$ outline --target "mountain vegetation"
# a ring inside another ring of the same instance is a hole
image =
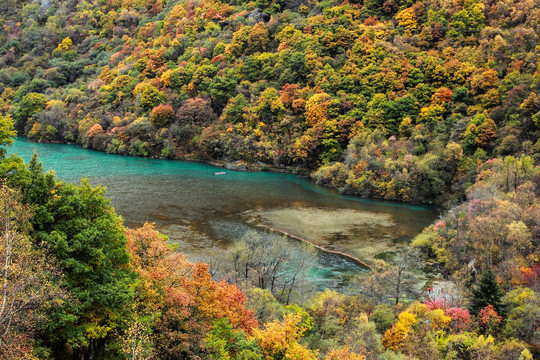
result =
[[[538,163],[540,144],[540,7],[537,0],[344,0],[254,0],[3,0],[0,4],[0,316],[0,359],[352,359],[531,359],[540,357],[540,167]],[[73,143],[114,154],[230,162],[311,171],[316,182],[350,194],[411,202],[437,202],[447,209],[439,220],[412,241],[411,246],[448,280],[449,286],[411,291],[399,259],[377,260],[352,294],[325,291],[314,295],[302,287],[310,256],[285,252],[286,241],[269,245],[251,233],[226,253],[231,265],[217,273],[206,264],[189,262],[149,223],[138,229],[126,228],[99,186],[67,184],[44,170],[36,156],[27,164],[5,152],[16,133],[37,141]]]
[[[0,41],[0,110],[13,117],[18,134],[40,141],[75,142],[94,149],[125,155],[210,159],[316,169],[318,182],[340,188],[343,192],[408,201],[445,201],[452,197],[463,198],[464,192],[474,181],[478,163],[500,155],[537,154],[540,99],[538,56],[538,4],[534,1],[431,1],[381,0],[333,2],[329,1],[199,1],[129,0],[89,1],[71,0],[35,2],[12,0],[3,2]]]

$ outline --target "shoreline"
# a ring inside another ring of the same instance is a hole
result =
[[[372,196],[364,196],[357,194],[340,192],[338,187],[319,184],[315,181],[312,175],[317,169],[309,169],[299,166],[294,167],[289,165],[283,165],[279,166],[262,163],[249,163],[242,160],[236,160],[232,161],[213,159],[197,153],[193,153],[183,157],[177,157],[173,158],[158,156],[136,156],[114,153],[108,153],[105,151],[83,146],[84,145],[74,142],[50,141],[36,141],[24,136],[17,135],[16,138],[21,138],[33,143],[42,144],[48,144],[71,145],[78,146],[84,149],[112,155],[127,157],[142,158],[178,161],[192,161],[210,165],[234,171],[247,172],[269,172],[300,175],[308,177],[312,180],[319,186],[336,190],[340,195],[349,196],[360,199],[390,202],[407,205],[416,205],[425,206],[444,207],[444,204],[433,202],[425,202],[405,201],[385,199],[384,197]]]

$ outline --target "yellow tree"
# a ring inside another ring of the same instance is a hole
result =
[[[325,360],[365,360],[366,358],[365,356],[360,354],[356,354],[352,352],[347,348],[345,347],[346,348],[332,350],[325,358]]]
[[[276,321],[266,324],[265,329],[255,329],[253,335],[261,349],[263,355],[265,359],[312,360],[317,359],[317,354],[300,344],[299,341],[302,336],[308,329],[306,325],[302,323],[302,316],[298,313],[292,313],[285,316],[283,321]]]
[[[308,124],[312,126],[318,123],[321,123],[328,119],[328,110],[330,103],[331,96],[325,93],[320,93],[312,96],[306,103],[306,110],[305,114]]]
[[[416,315],[408,310],[403,312],[399,315],[399,319],[397,323],[384,334],[382,341],[383,346],[390,349],[395,350],[399,349],[402,343],[407,336],[411,327],[416,321]]]
[[[268,29],[263,22],[260,22],[253,27],[249,35],[247,43],[249,51],[253,53],[257,52],[261,52],[265,51],[269,43]]]
[[[413,8],[411,7],[412,8],[407,8],[397,13],[395,18],[398,22],[399,26],[404,27],[408,29],[416,29],[418,26],[418,19],[417,19]]]

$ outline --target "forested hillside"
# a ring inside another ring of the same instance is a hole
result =
[[[315,169],[324,166],[315,177],[322,183],[338,187],[344,192],[409,201],[445,201],[453,194],[463,198],[464,190],[475,180],[477,164],[494,156],[537,154],[540,99],[538,39],[540,11],[537,1],[434,1],[370,0],[356,2],[259,0],[252,2],[153,0],[110,0],[106,1],[44,0],[37,2],[10,0],[2,2],[0,45],[0,111],[13,117],[18,133],[39,141],[66,141],[113,153],[130,155],[214,159]]]
[[[258,0],[249,2],[208,0],[0,0],[0,355],[4,359],[289,359],[293,360],[436,359],[474,359],[527,360],[540,357],[540,141],[540,4],[538,0],[442,0],[408,1]],[[373,261],[370,272],[356,278],[350,295],[328,291],[314,295],[299,274],[307,260],[276,255],[275,246],[248,235],[223,254],[221,272],[201,263],[191,263],[148,223],[139,229],[127,229],[111,206],[103,188],[65,183],[44,170],[35,156],[29,164],[5,152],[16,133],[37,141],[74,143],[115,154],[219,161],[311,171],[318,182],[351,194],[412,202],[438,202],[448,210],[398,255]],[[422,263],[443,276],[445,281],[422,287],[408,271],[407,262]]]

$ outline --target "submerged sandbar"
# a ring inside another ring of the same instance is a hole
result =
[[[324,250],[346,255],[368,265],[378,256],[384,253],[395,251],[401,246],[400,240],[408,236],[407,231],[396,222],[390,214],[351,209],[322,208],[310,207],[289,207],[285,208],[264,209],[246,212],[246,216],[253,222],[260,226],[305,240]]]

